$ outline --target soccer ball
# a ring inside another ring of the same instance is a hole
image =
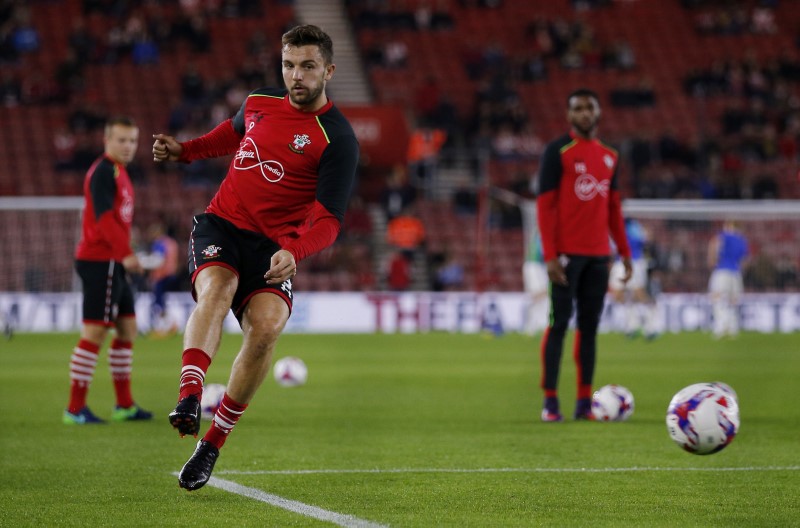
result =
[[[733,388],[726,383],[717,381],[717,382],[700,383],[696,383],[685,387],[682,391],[688,390],[715,389],[720,390],[727,394],[731,397],[738,403],[738,398],[737,394]]]
[[[712,382],[711,385],[715,386],[732,397],[738,404],[738,396],[734,389],[726,383],[717,381],[718,382]]]
[[[631,392],[626,388],[619,385],[612,384],[606,385],[594,392],[592,399],[592,413],[595,419],[599,421],[625,421],[633,414],[634,408],[634,398]]]
[[[275,379],[278,384],[285,387],[292,387],[302,385],[306,383],[308,374],[307,368],[304,362],[299,358],[290,356],[282,358],[275,363],[273,373]]]
[[[692,384],[681,390],[672,398],[667,409],[666,424],[670,436],[677,445],[691,453],[701,455],[716,453],[732,442],[738,431],[740,423],[738,403],[732,395],[711,383]]]
[[[205,386],[203,390],[201,401],[201,416],[205,419],[213,419],[214,415],[220,406],[227,387],[221,384],[212,383]]]

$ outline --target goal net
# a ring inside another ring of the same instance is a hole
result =
[[[67,292],[79,289],[74,272],[74,251],[80,235],[83,197],[0,197],[0,245],[3,249],[3,264],[0,270],[0,292]]]
[[[638,220],[649,236],[648,252],[650,275],[658,281],[658,290],[667,293],[706,293],[710,271],[707,264],[708,245],[726,220],[735,220],[749,243],[750,255],[744,268],[745,291],[754,293],[777,292],[796,292],[799,286],[798,269],[800,262],[800,200],[638,200],[624,200],[623,209],[625,216]],[[526,201],[522,207],[526,243],[530,243],[538,234],[535,201]]]

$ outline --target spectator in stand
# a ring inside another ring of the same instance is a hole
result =
[[[386,188],[382,191],[381,198],[381,203],[389,221],[399,215],[416,200],[416,188],[408,182],[407,170],[405,166],[399,164],[394,166],[388,177]]]
[[[407,291],[411,284],[411,263],[408,254],[401,250],[393,252],[388,264],[387,279],[387,285],[391,291]]]
[[[405,253],[411,258],[422,248],[426,238],[426,231],[423,223],[416,215],[412,206],[408,207],[399,215],[390,220],[387,225],[387,242],[394,247],[399,249]]]
[[[449,251],[445,251],[441,258],[441,262],[434,268],[434,278],[433,291],[459,291],[464,289],[465,283],[465,273],[464,266],[458,256]]]
[[[440,151],[447,139],[447,135],[444,130],[424,127],[419,127],[413,131],[409,140],[407,159],[410,174],[413,181],[425,188],[430,189],[435,183]]]

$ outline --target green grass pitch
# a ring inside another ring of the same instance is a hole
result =
[[[618,382],[635,394],[636,411],[626,423],[576,423],[569,419],[574,406],[575,374],[568,335],[561,373],[562,408],[568,420],[559,424],[540,423],[539,339],[514,334],[496,337],[435,333],[423,335],[284,335],[275,356],[297,355],[309,365],[309,384],[298,388],[281,388],[269,377],[221,452],[214,476],[251,489],[344,516],[344,526],[447,527],[520,526],[800,526],[800,336],[749,333],[725,342],[697,333],[666,335],[650,343],[614,335],[600,335],[596,386]],[[0,343],[0,527],[69,526],[234,526],[239,527],[334,526],[329,522],[211,485],[191,494],[178,488],[175,475],[194,448],[194,439],[179,439],[165,419],[175,402],[182,340],[137,340],[134,364],[134,397],[157,416],[153,422],[78,427],[61,425],[61,414],[68,396],[68,360],[77,335],[22,335]],[[683,452],[668,437],[663,419],[668,401],[680,388],[698,381],[725,381],[739,393],[742,426],[734,442],[720,453],[700,457]],[[94,413],[108,418],[113,402],[105,350],[88,399]],[[241,337],[227,334],[206,381],[224,383]]]

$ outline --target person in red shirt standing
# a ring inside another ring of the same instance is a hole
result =
[[[609,239],[613,238],[625,268],[623,280],[627,283],[632,273],[631,254],[625,232],[617,174],[619,157],[617,152],[596,138],[601,112],[598,96],[592,90],[578,89],[567,97],[567,119],[571,127],[570,132],[550,143],[544,153],[537,180],[537,213],[543,253],[551,288],[551,316],[541,346],[542,372],[541,384],[545,398],[541,419],[546,422],[561,421],[557,385],[564,339],[573,311],[573,305],[577,306],[577,327],[574,345],[574,357],[577,368],[577,403],[574,416],[577,420],[592,419],[591,407],[592,385],[596,355],[596,336],[608,286],[611,249]]]
[[[188,490],[199,489],[209,480],[220,449],[269,371],[274,347],[291,313],[293,295],[292,280],[302,259],[333,244],[340,230],[358,164],[358,143],[350,124],[325,93],[326,85],[334,73],[332,39],[316,26],[302,25],[290,30],[282,36],[282,70],[285,89],[257,89],[247,97],[237,114],[200,138],[180,143],[170,136],[154,135],[153,154],[155,161],[189,161],[235,153],[223,182],[205,213],[195,217],[189,248],[189,263],[196,305],[185,330],[178,404],[168,419],[181,436],[198,434],[200,427],[200,403],[205,375],[219,347],[224,319],[231,308],[241,324],[245,338],[232,367],[227,389],[212,424],[179,474],[179,485]]]
[[[77,425],[105,423],[86,406],[86,399],[98,359],[99,350],[105,341],[109,328],[115,328],[116,333],[109,350],[109,361],[117,402],[111,418],[116,421],[143,420],[152,419],[152,414],[136,405],[131,395],[132,346],[137,330],[134,307],[134,297],[127,273],[142,273],[143,269],[131,246],[131,229],[134,205],[134,191],[125,166],[133,160],[137,148],[139,131],[133,120],[125,116],[109,120],[105,127],[104,154],[96,160],[87,173],[84,183],[85,204],[82,222],[82,234],[76,250],[76,270],[81,279],[83,292],[83,320],[80,339],[72,354],[70,362],[70,400],[63,416],[64,424]]]

